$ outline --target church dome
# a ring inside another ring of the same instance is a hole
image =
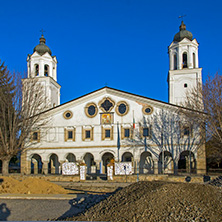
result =
[[[174,39],[173,41],[175,42],[179,42],[185,38],[186,38],[192,41],[193,37],[192,33],[190,31],[186,30],[186,26],[182,20],[180,27],[180,31],[176,34],[175,34]]]
[[[39,52],[37,53],[41,55],[41,56],[47,52],[51,55],[52,54],[50,48],[46,45],[45,44],[46,41],[43,35],[43,33],[40,39],[40,43],[34,48],[33,52]]]

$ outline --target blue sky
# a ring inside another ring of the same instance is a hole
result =
[[[199,43],[199,63],[203,70],[203,80],[209,75],[221,70],[222,32],[222,4],[220,0],[213,1],[177,0],[173,1],[125,0],[40,0],[6,0],[0,0],[1,9],[0,16],[1,25],[0,46],[0,58],[8,67],[11,71],[26,72],[26,62],[27,54],[32,54],[34,48],[39,42],[41,28],[45,30],[44,35],[46,39],[46,43],[58,60],[58,82],[61,86],[61,103],[65,102],[100,88],[106,85],[118,89],[168,102],[168,95],[167,76],[169,67],[168,48],[178,30],[181,20],[177,17],[185,14],[184,22],[187,26],[187,30],[191,31]]]

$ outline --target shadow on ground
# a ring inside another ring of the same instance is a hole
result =
[[[86,196],[84,197],[78,197],[73,199],[69,201],[70,207],[70,209],[64,213],[64,214],[57,218],[52,220],[63,220],[69,217],[77,216],[78,215],[85,212],[87,210],[93,206],[97,204],[115,193],[122,188],[118,188],[113,192],[100,194],[87,194],[85,191]]]

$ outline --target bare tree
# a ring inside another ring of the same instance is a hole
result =
[[[196,167],[195,166],[194,154],[196,154],[197,150],[203,142],[203,138],[199,133],[198,125],[189,122],[188,119],[175,108],[171,109],[166,108],[158,111],[149,116],[145,117],[138,123],[139,127],[134,131],[134,137],[128,140],[127,143],[133,146],[139,146],[146,151],[150,152],[155,158],[159,160],[159,173],[166,173],[167,171],[170,173],[177,173],[178,161],[182,152],[183,152],[187,159],[187,171],[191,172],[191,169]],[[150,162],[150,159],[146,161]],[[174,172],[171,170],[174,169]]]
[[[203,136],[206,136],[206,142],[210,141],[209,145],[212,147],[210,152],[209,148],[207,153],[209,158],[216,159],[220,158],[220,162],[222,159],[221,155],[222,151],[222,87],[221,89],[222,81],[222,76],[217,73],[216,72],[215,76],[209,76],[203,86],[200,84],[196,87],[190,90],[187,94],[186,102],[182,105],[191,109],[189,110],[187,109],[184,113],[189,121],[194,122],[202,127],[202,131]]]
[[[37,135],[31,133],[32,131],[38,129],[42,126],[45,125],[48,120],[44,116],[44,112],[42,112],[48,108],[48,102],[45,96],[42,85],[39,83],[37,78],[29,79],[25,79],[21,82],[21,75],[17,74],[9,75],[11,74],[7,71],[4,73],[7,77],[4,83],[6,85],[12,85],[13,89],[12,93],[4,93],[4,87],[0,87],[0,111],[1,115],[0,124],[0,159],[2,162],[2,173],[7,175],[8,171],[9,162],[11,158],[21,152],[26,148],[25,145],[28,141],[33,142],[32,137]]]

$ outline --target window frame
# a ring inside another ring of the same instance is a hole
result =
[[[120,116],[124,116],[128,114],[129,110],[129,106],[127,102],[123,101],[119,101],[116,106],[116,110],[115,108],[116,113]],[[119,107],[122,103],[123,104],[126,106],[126,111],[124,113],[120,113],[119,111]]]
[[[44,64],[44,75],[45,77],[49,77],[49,65],[48,64]]]
[[[40,140],[40,130],[34,130],[36,131],[32,131],[30,137],[30,141],[33,142],[38,142],[39,144]],[[34,138],[34,134],[37,134],[36,139]]]
[[[73,116],[73,115],[72,111],[68,110],[63,113],[63,117],[68,120],[69,118],[70,120]],[[65,115],[68,113],[70,113],[70,116],[68,117]]]
[[[142,107],[142,111],[144,115],[151,115],[152,114],[154,110],[152,106],[150,105],[145,105]],[[145,111],[148,107],[151,111],[149,113],[145,112]]]
[[[39,76],[39,64],[35,64],[34,66],[35,76]]]
[[[93,102],[89,103],[85,106],[85,113],[87,117],[92,118],[96,116],[98,112],[98,110],[97,105]],[[94,106],[95,108],[95,113],[92,115],[89,114],[88,109],[90,106]]]
[[[192,126],[184,125],[181,127],[180,126],[181,130],[181,137],[193,137],[193,131]],[[187,131],[188,133],[189,134],[186,133]]]
[[[123,140],[124,139],[128,139],[132,137],[132,132],[133,128],[128,126],[123,127],[122,125],[121,128],[121,139]],[[129,130],[129,137],[126,137],[125,135],[125,131],[128,130]]]
[[[74,128],[65,128],[64,131],[64,138],[65,142],[70,141],[75,141],[75,133],[76,129]],[[69,132],[72,132],[72,138],[69,138]]]
[[[94,134],[93,136],[94,130],[94,128],[92,127],[82,127],[82,141],[93,141],[94,139]],[[90,131],[90,136],[88,139],[86,136],[86,132],[89,131]]]
[[[140,126],[140,134],[141,138],[146,138],[151,139],[152,133],[152,126],[151,125],[149,126]],[[144,134],[144,129],[148,129],[148,134],[146,137]]]
[[[101,140],[113,140],[113,126],[104,126],[106,127],[102,126],[101,127],[101,133],[102,131],[101,136]],[[109,130],[110,132],[110,136],[108,137],[106,137],[106,130]]]

